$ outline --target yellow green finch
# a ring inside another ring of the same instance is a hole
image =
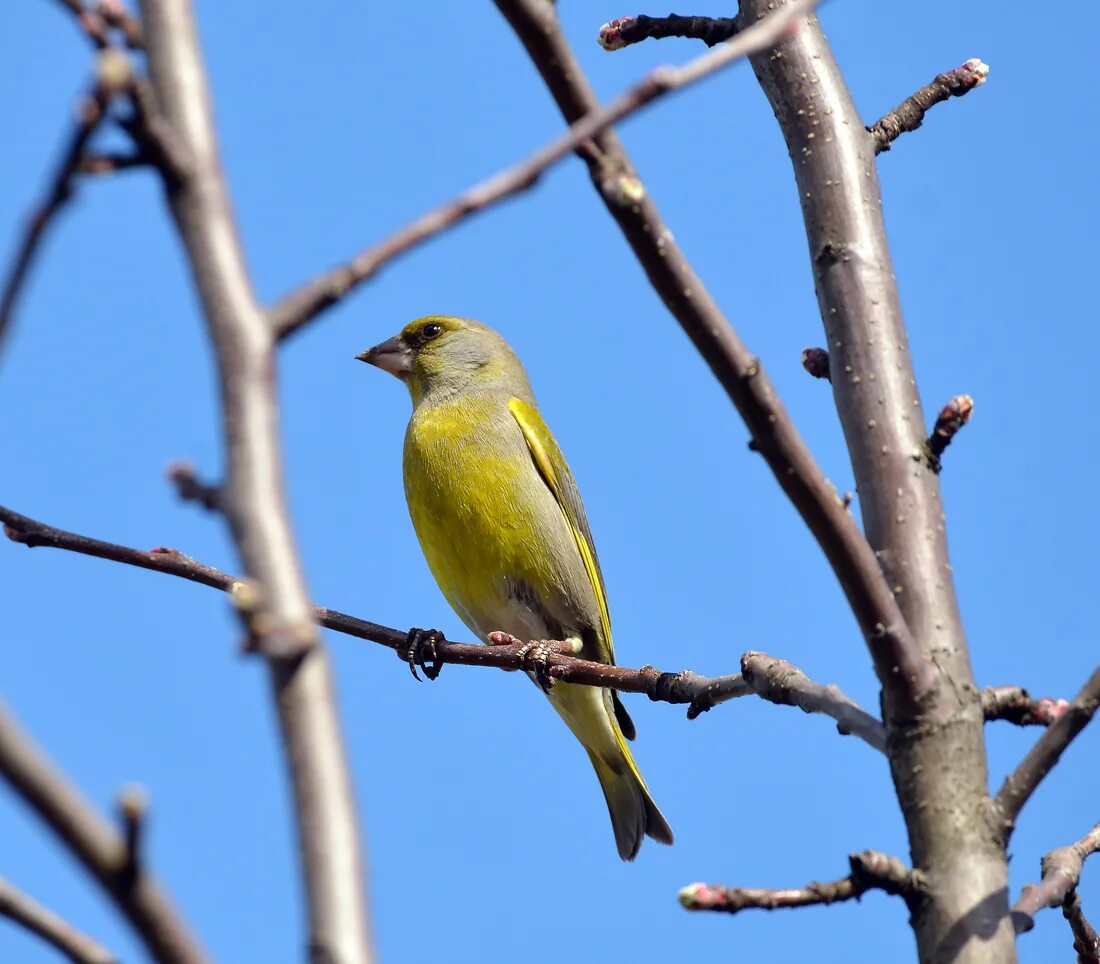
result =
[[[566,461],[539,412],[523,365],[501,336],[482,324],[457,317],[431,316],[412,321],[398,335],[356,356],[402,379],[412,395],[413,410],[404,441],[404,484],[411,518],[429,566],[447,600],[470,630],[483,640],[506,633],[523,640],[566,640],[580,658],[612,664],[614,655],[604,583],[580,496]],[[671,845],[673,834],[653,800],[626,744],[635,730],[615,691],[557,682],[548,688],[549,700],[587,752],[605,794],[620,858],[634,859],[645,835]]]

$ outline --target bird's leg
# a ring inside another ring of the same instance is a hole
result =
[[[440,674],[443,666],[438,654],[437,644],[445,641],[444,634],[434,629],[411,628],[407,636],[405,656],[414,678],[420,681],[420,677],[417,672],[417,665],[421,668],[428,680],[434,681]]]
[[[549,641],[530,641],[526,643],[513,635],[502,631],[496,631],[489,634],[487,638],[489,645],[521,645],[519,652],[520,667],[532,675],[536,683],[545,693],[549,693],[553,682],[549,670],[549,656],[554,650]]]

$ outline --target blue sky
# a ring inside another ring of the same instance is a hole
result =
[[[746,450],[747,431],[648,284],[573,158],[525,195],[403,259],[285,348],[280,363],[290,502],[316,601],[394,626],[430,625],[469,639],[432,582],[406,516],[399,453],[409,404],[402,386],[352,357],[425,312],[465,313],[498,327],[517,349],[581,487],[605,572],[620,661],[710,673],[733,672],[746,648],[782,655],[873,709],[878,701],[871,665],[828,565],[761,461]],[[777,887],[842,876],[850,850],[907,851],[885,761],[820,718],[746,699],[687,723],[681,709],[627,697],[639,730],[636,757],[678,837],[673,849],[647,844],[633,866],[618,862],[602,800],[585,758],[539,695],[518,676],[452,666],[435,685],[417,685],[388,651],[349,638],[329,637],[367,844],[377,942],[385,960],[663,961],[693,955],[794,963],[812,945],[819,960],[859,964],[912,957],[904,905],[877,894],[841,907],[729,918],[686,914],[674,894],[691,880]],[[827,30],[868,123],[937,73],[976,55],[992,66],[986,87],[938,109],[880,161],[888,228],[927,411],[963,391],[976,398],[975,418],[947,455],[943,481],[955,571],[979,682],[1024,684],[1036,693],[1070,697],[1096,662],[1096,474],[1094,300],[1098,130],[1091,122],[1096,11],[1086,6],[1043,19],[1018,0],[925,5],[918,14],[866,0],[842,0],[822,11]],[[174,579],[52,551],[0,545],[6,647],[0,694],[91,798],[106,809],[120,785],[139,781],[154,801],[148,846],[155,869],[220,960],[300,961],[303,923],[287,797],[262,665],[236,655],[236,626],[222,595]],[[359,3],[233,4],[197,3],[235,204],[257,287],[267,300],[534,148],[562,129],[557,113],[521,48],[491,4],[413,4],[396,13]],[[228,569],[234,561],[218,520],[177,502],[162,476],[168,462],[187,457],[212,477],[221,463],[209,348],[153,177],[141,172],[86,185],[51,237],[0,368],[0,502],[54,524],[144,548],[166,544]],[[801,372],[799,350],[822,340],[793,179],[776,123],[744,64],[629,121],[622,136],[671,228],[735,326],[763,360],[816,455],[841,491],[853,483],[828,387]],[[0,75],[9,133],[0,163],[0,257],[9,258],[19,224],[57,153],[91,57],[58,4],[30,0],[0,11]],[[0,872],[133,961],[142,955],[113,910],[7,789],[0,789]],[[1013,843],[1012,886],[1035,879],[1042,852],[1080,837],[1096,820],[1098,729],[1085,733],[1026,810]],[[689,41],[650,42],[609,56],[594,41],[601,22],[636,10],[605,2],[560,5],[568,33],[601,96],[610,97],[652,66],[699,53]],[[1022,961],[1068,960],[1071,940],[1058,912],[1046,912],[1020,946]],[[1002,724],[988,728],[994,785],[1037,736]],[[54,957],[0,921],[0,959],[36,964]],[[1100,869],[1086,870],[1085,907],[1100,918]]]

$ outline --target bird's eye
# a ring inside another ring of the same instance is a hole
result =
[[[423,327],[422,332],[424,339],[429,340],[434,339],[443,333],[443,326],[436,323],[431,323]]]

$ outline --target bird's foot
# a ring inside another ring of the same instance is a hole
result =
[[[501,631],[489,633],[487,638],[489,645],[519,645],[519,668],[531,674],[535,682],[544,692],[549,693],[553,682],[549,666],[549,657],[555,650],[549,641],[533,641],[525,642],[511,634]]]
[[[420,682],[417,666],[422,669],[427,679],[433,681],[440,675],[443,665],[438,653],[437,644],[446,641],[444,636],[439,630],[412,628],[407,635],[405,656],[413,677]]]

